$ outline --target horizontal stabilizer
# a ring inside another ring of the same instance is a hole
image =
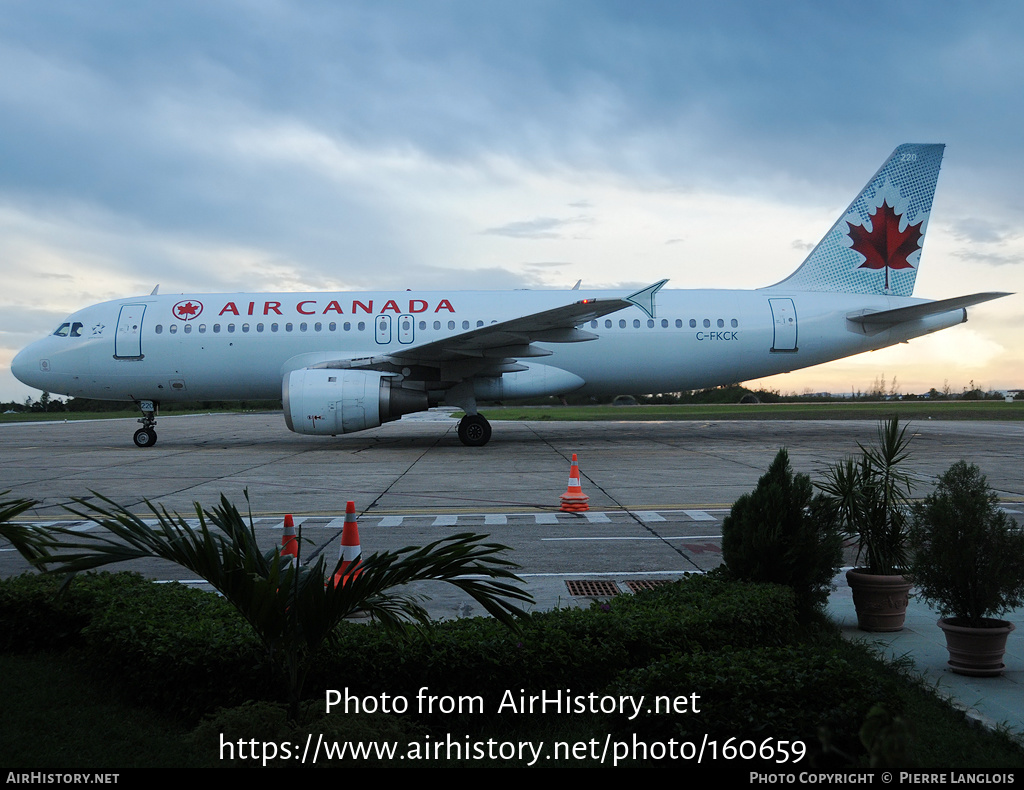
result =
[[[881,329],[902,323],[952,311],[1006,296],[1012,294],[1004,292],[988,292],[934,301],[884,311],[860,313],[847,315],[848,320],[862,325],[867,329]]]

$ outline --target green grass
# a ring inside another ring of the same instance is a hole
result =
[[[605,405],[583,406],[483,406],[482,411],[489,420],[535,421],[688,421],[721,420],[878,420],[897,415],[902,420],[975,420],[1024,421],[1024,400],[1011,403],[999,401],[952,401],[834,402],[763,404],[687,404],[620,406]],[[30,412],[0,415],[0,423],[137,418],[141,415],[136,409],[118,411],[98,412]],[[255,409],[197,408],[188,410],[161,412],[164,417],[187,414],[247,412]],[[462,412],[455,412],[454,417],[462,417]]]
[[[577,406],[484,407],[480,410],[490,420],[550,421],[692,421],[715,420],[868,420],[875,421],[897,415],[901,421],[920,420],[983,420],[1024,421],[1024,400],[1011,403],[992,401],[895,402],[855,403],[833,402],[824,403],[668,405],[613,406],[609,405]]]

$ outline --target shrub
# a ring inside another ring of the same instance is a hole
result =
[[[617,720],[618,725],[646,739],[682,738],[690,740],[704,736],[722,739],[803,739],[823,727],[837,733],[854,734],[875,701],[895,705],[896,685],[879,681],[878,675],[867,666],[848,660],[842,647],[829,650],[823,647],[788,646],[676,655],[626,673],[606,691],[613,695],[644,696],[646,710],[631,722]],[[698,693],[698,712],[656,713],[655,697],[674,698]]]
[[[92,573],[79,575],[71,585],[64,579],[48,575],[28,573],[0,580],[0,651],[23,652],[47,649],[64,649],[81,643],[83,630],[97,613],[101,612],[119,598],[132,597],[142,588],[153,586],[138,573],[124,572],[118,574]]]
[[[1024,536],[1007,514],[999,510],[997,497],[978,467],[962,460],[955,463],[939,477],[936,488],[925,500],[914,505],[910,539],[915,554],[912,566],[912,576],[923,597],[936,606],[944,617],[951,615],[974,627],[982,626],[985,618],[1000,615],[1024,603]]]
[[[792,588],[800,611],[804,613],[823,606],[832,587],[832,579],[841,563],[842,543],[831,511],[820,497],[812,497],[812,486],[808,475],[793,473],[784,447],[778,453],[767,471],[759,480],[753,492],[739,497],[723,524],[722,550],[724,563],[736,577],[743,580],[781,584]]]

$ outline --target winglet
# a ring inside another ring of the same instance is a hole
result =
[[[159,284],[157,284],[152,291],[150,295],[157,295],[159,290]]]
[[[655,294],[668,282],[668,278],[660,281],[624,297],[624,301],[629,302],[637,306],[650,316],[651,318],[655,318]]]

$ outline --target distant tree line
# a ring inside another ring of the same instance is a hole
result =
[[[136,405],[131,401],[112,401],[70,397],[65,400],[52,396],[47,392],[43,392],[37,401],[30,397],[23,402],[12,401],[0,403],[0,412],[51,412],[55,413],[68,412],[138,412]],[[159,408],[161,414],[176,412],[204,410],[278,410],[282,408],[280,400],[249,400],[245,401],[199,401],[161,404]]]

